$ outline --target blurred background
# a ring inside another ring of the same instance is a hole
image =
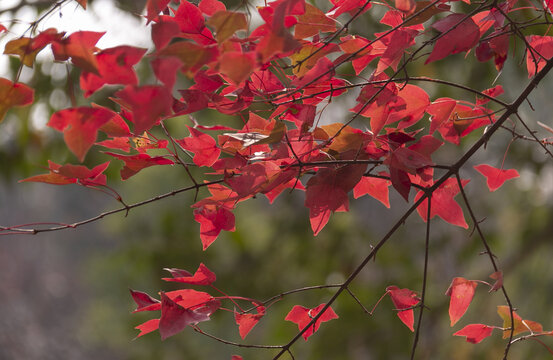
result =
[[[222,234],[206,252],[201,251],[199,228],[192,215],[193,193],[184,193],[131,211],[128,216],[118,214],[76,229],[29,236],[0,236],[0,359],[229,359],[233,353],[248,359],[272,358],[272,351],[231,348],[187,329],[162,343],[157,332],[135,339],[135,327],[156,314],[130,314],[135,306],[127,289],[132,288],[154,294],[179,288],[159,279],[168,275],[162,268],[175,267],[194,271],[201,261],[217,274],[217,286],[228,293],[263,300],[293,288],[342,282],[408,207],[396,193],[391,190],[391,211],[370,197],[351,201],[351,212],[334,214],[326,228],[315,238],[312,234],[302,192],[283,193],[271,207],[263,197],[241,203],[236,210],[236,232]],[[553,229],[553,164],[540,147],[525,141],[512,142],[509,131],[502,131],[462,170],[462,177],[472,179],[466,190],[505,276],[505,285],[521,317],[541,322],[546,330],[553,330],[553,265],[551,261]],[[12,109],[0,127],[0,225],[49,222],[72,223],[120,206],[102,193],[78,187],[27,183],[18,184],[18,180],[43,172],[48,159],[60,163],[77,163],[67,151],[60,134],[44,126],[54,111],[71,106],[66,91],[68,81],[78,84],[78,71],[54,62],[45,49],[33,69],[25,68],[20,79],[36,88],[36,101],[31,107]],[[477,346],[451,335],[467,324],[476,322],[502,326],[495,307],[506,303],[500,293],[490,293],[480,284],[466,316],[452,329],[447,315],[448,299],[444,294],[454,276],[488,281],[493,270],[476,234],[450,226],[437,218],[432,223],[427,301],[417,359],[499,359],[505,346],[498,331]],[[333,307],[340,319],[327,323],[307,342],[301,340],[292,348],[296,359],[404,359],[410,353],[413,335],[396,317],[391,301],[385,298],[372,316],[365,315],[352,298],[344,294]],[[425,225],[416,214],[400,229],[354,282],[352,289],[367,308],[372,308],[390,284],[420,290],[424,255]],[[86,12],[73,2],[49,16],[39,28],[55,27],[61,31],[91,30],[108,32],[97,45],[102,48],[123,44],[151,48],[149,30],[140,17],[145,1],[90,1]],[[423,67],[421,60],[409,66],[412,74],[441,77],[484,91],[495,80],[505,88],[504,101],[514,100],[527,80],[525,71],[519,65],[522,54],[515,53],[499,76],[492,63],[478,63],[470,53],[465,60],[462,54]],[[273,306],[244,342],[250,344],[285,344],[297,331],[297,325],[283,320],[294,304],[313,308],[333,295],[329,289],[290,295]],[[188,185],[186,174],[178,168],[158,167],[146,170],[124,182],[120,181],[117,166],[112,166],[107,178],[129,204]],[[0,44],[20,34],[51,5],[51,1],[1,1],[0,22],[11,30]],[[536,121],[553,126],[550,75],[530,97],[533,109],[526,105],[519,114],[540,137],[547,137]],[[522,177],[508,182],[494,194],[488,192],[484,179],[471,166],[484,162],[499,168],[505,158],[505,168],[518,168]],[[200,328],[226,340],[241,341],[232,314],[220,311]],[[547,350],[535,342],[520,342],[513,346],[511,359],[549,358]],[[352,91],[323,112],[323,117],[346,120],[357,93]],[[445,146],[434,162],[445,165],[459,157],[481,132],[463,139],[463,147]],[[474,96],[441,86],[420,84],[432,97],[459,96],[474,102]],[[353,25],[351,33],[373,31],[382,13],[371,11]],[[19,64],[17,59],[1,56],[0,63],[1,77],[13,78]],[[107,160],[107,156],[92,150],[85,161],[88,167]],[[147,64],[136,66],[143,83],[154,81]],[[118,87],[107,87],[89,99],[100,102]],[[218,121],[215,112],[198,113],[198,120]],[[189,122],[180,118],[168,123],[176,132]],[[352,68],[343,68],[342,74],[351,78]],[[245,4],[226,3],[230,10]],[[330,5],[316,2],[323,10]],[[552,339],[542,339],[552,348]]]

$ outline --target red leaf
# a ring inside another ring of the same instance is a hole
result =
[[[146,17],[148,21],[147,23],[148,23],[154,20],[158,17],[159,13],[166,9],[167,6],[171,0],[148,0],[146,4],[146,13],[147,11]]]
[[[140,331],[140,333],[135,337],[137,338],[154,331],[158,329],[159,325],[160,319],[151,319],[135,327],[135,329],[141,330]]]
[[[216,279],[216,275],[212,272],[202,263],[201,263],[193,276],[185,270],[169,268],[163,269],[170,272],[173,278],[162,278],[163,280],[173,282],[178,282],[195,285],[211,285]]]
[[[242,314],[235,311],[235,319],[236,323],[239,327],[239,332],[242,339],[244,339],[247,335],[265,314],[265,306],[258,306],[256,307],[258,314],[249,314],[251,313]]]
[[[242,356],[234,355],[232,355],[231,360],[243,360]]]
[[[131,86],[130,85],[116,93],[116,96],[123,100],[130,110],[132,111],[134,124],[134,134],[141,134],[154,126],[159,121],[161,116],[170,114],[173,102],[173,97],[166,87],[150,85],[144,86]]]
[[[514,169],[502,170],[504,169],[498,169],[486,164],[482,164],[473,167],[484,176],[486,177],[487,181],[487,186],[492,193],[502,186],[504,182],[510,179],[519,177],[518,171]]]
[[[511,334],[511,330],[512,322],[514,323],[514,328],[513,337],[521,333],[528,332],[540,333],[543,332],[543,328],[541,324],[534,321],[528,320],[523,320],[517,313],[513,311],[513,321],[511,320],[511,314],[510,310],[508,306],[498,306],[497,309],[498,314],[503,320],[503,328],[507,330],[503,330],[503,339],[509,338]]]
[[[210,166],[214,164],[219,157],[221,150],[217,147],[216,142],[212,137],[188,126],[191,136],[180,140],[176,140],[179,145],[184,149],[193,152],[195,155],[193,159],[194,163],[199,166]]]
[[[450,178],[437,188],[432,195],[431,215],[430,218],[438,216],[448,223],[465,228],[469,228],[465,220],[462,209],[454,199],[454,198],[460,191],[456,178]],[[425,200],[417,209],[418,213],[425,222],[427,221],[427,208],[428,200]],[[422,196],[423,192],[419,191],[415,197],[415,202]],[[471,180],[462,180],[463,187]]]
[[[98,75],[94,73],[83,71],[80,78],[80,86],[85,92],[84,96],[88,97],[103,86],[105,84],[137,85],[138,80],[132,66],[141,60],[147,49],[139,48],[128,46],[119,46],[103,50],[96,55],[96,59],[98,64]]]
[[[184,308],[172,300],[163,292],[161,292],[161,317],[159,320],[159,330],[161,335],[161,339],[164,340],[180,332],[187,326],[210,320],[211,312],[205,312],[197,310],[192,310]]]
[[[449,15],[445,18],[438,21],[433,24],[432,27],[445,34],[438,39],[431,54],[426,61],[425,64],[442,59],[452,54],[468,51],[477,44],[480,37],[480,29],[471,18],[465,18],[466,14],[459,14],[455,13]]]
[[[388,208],[390,208],[389,197],[389,187],[391,183],[389,180],[371,177],[369,176],[364,176],[354,188],[353,190],[354,198],[358,198],[362,196],[367,194],[371,196],[379,201]]]
[[[467,342],[475,344],[480,342],[487,337],[491,335],[493,329],[494,328],[483,324],[471,324],[466,326],[452,335],[457,336],[465,336]]]
[[[169,89],[173,89],[176,80],[176,76],[178,71],[182,66],[182,62],[178,58],[172,57],[168,57],[166,58],[158,58],[154,59],[151,63],[152,68],[156,77]]]
[[[310,178],[307,184],[305,204],[310,210],[310,220],[312,229],[315,236],[321,231],[328,221],[332,212],[341,211],[348,211],[349,202],[347,193],[354,188],[356,184],[360,181],[367,166],[349,165],[336,169],[322,169],[318,171],[316,175]]]
[[[310,309],[297,305],[292,308],[285,318],[286,321],[290,321],[296,323],[300,331],[301,331],[310,323],[313,318],[319,314],[326,304],[323,303],[316,307],[317,308]],[[337,319],[338,315],[335,313],[331,307],[328,307],[322,316],[321,315],[313,325],[302,334],[305,341],[319,329],[321,323],[329,321],[333,319]]]
[[[30,105],[34,100],[34,90],[26,85],[21,83],[14,83],[9,80],[4,78],[0,78],[0,122],[2,122],[8,110],[13,107],[17,107]]]
[[[209,16],[213,16],[216,12],[220,11],[224,11],[226,10],[226,6],[221,2],[217,0],[201,0],[198,5],[198,8],[205,14]]]
[[[229,231],[235,231],[235,218],[233,213],[224,207],[220,206],[206,205],[194,210],[194,217],[197,222],[200,223],[200,236],[203,246],[203,250],[206,250],[209,246],[215,240],[222,230]]]
[[[400,289],[396,286],[388,286],[386,289],[387,293],[389,294],[396,309],[399,310],[406,309],[411,308],[419,303],[420,299],[418,298],[416,293],[406,288]],[[414,313],[412,308],[408,310],[400,311],[397,314],[401,321],[412,331],[414,331]]]
[[[103,173],[107,168],[110,162],[106,162],[97,166],[92,169],[89,169],[84,166],[67,164],[63,166],[52,162],[48,160],[50,173],[33,176],[19,181],[22,182],[41,182],[56,185],[62,185],[74,183],[78,183],[87,186],[106,185],[106,177]]]
[[[252,72],[254,72],[257,66],[256,65],[255,52],[242,53],[237,51],[230,51],[223,53],[219,59],[219,67],[221,74],[227,76],[235,85],[239,85],[249,78]]]
[[[96,49],[95,46],[98,41],[106,32],[79,31],[72,34],[64,39],[53,41],[51,45],[55,60],[60,61],[64,61],[70,58],[73,64],[86,71],[98,74],[98,64],[94,53]]]
[[[151,296],[143,292],[130,289],[131,295],[133,299],[137,305],[137,309],[132,312],[139,312],[143,310],[145,308],[151,305],[158,304],[160,304],[160,301],[151,297]]]
[[[59,111],[53,114],[47,125],[59,131],[63,132],[65,142],[70,150],[76,155],[78,159],[82,162],[91,146],[95,143],[97,136],[98,129],[109,121],[113,117],[115,113],[103,108],[98,108],[81,107],[77,108],[72,108]]]
[[[465,313],[469,306],[474,295],[477,284],[475,281],[468,280],[461,277],[455,277],[453,280],[446,293],[447,296],[450,296],[449,314],[450,318],[450,326],[454,326]]]
[[[547,61],[553,57],[553,37],[549,36],[530,35],[526,39],[530,46],[527,52],[526,58],[528,74],[529,78],[533,77],[536,73],[542,70],[545,65]]]
[[[489,292],[496,291],[503,287],[503,275],[502,271],[498,271],[493,273],[489,276],[489,277],[495,280],[496,280],[490,289]]]
[[[122,180],[126,180],[137,173],[141,170],[148,167],[156,165],[174,165],[174,162],[170,160],[160,156],[152,157],[147,154],[143,153],[135,155],[122,155],[109,152],[105,153],[124,161],[125,165],[121,170],[121,174]]]

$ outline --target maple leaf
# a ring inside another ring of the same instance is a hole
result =
[[[21,83],[14,83],[9,80],[4,78],[0,78],[0,122],[2,122],[8,110],[13,107],[20,107],[30,105],[34,100],[34,90],[26,85]]]
[[[361,165],[349,165],[334,169],[322,169],[318,171],[316,175],[310,178],[307,184],[306,191],[305,206],[310,209],[310,218],[311,226],[315,236],[321,231],[328,221],[332,212],[341,211],[348,211],[349,202],[347,193],[354,188],[356,184],[360,181],[367,166]]]
[[[158,300],[143,292],[130,289],[130,292],[133,299],[137,305],[137,309],[134,310],[133,313],[143,311],[152,305],[160,304],[159,305],[161,308],[161,302]]]
[[[461,277],[455,277],[446,292],[446,295],[450,297],[449,313],[450,319],[450,326],[454,326],[464,314],[468,308],[474,295],[477,284],[475,281],[468,280]]]
[[[295,305],[285,318],[286,321],[290,321],[296,323],[301,332],[311,321],[315,317],[319,314],[319,312],[327,305],[323,303],[318,306],[312,309],[306,308],[302,306]],[[305,341],[316,332],[319,328],[321,323],[329,321],[338,318],[338,316],[330,306],[325,311],[315,322],[310,328],[305,331],[302,335]]]
[[[114,94],[123,101],[126,106],[131,110],[133,115],[134,129],[134,134],[140,134],[150,129],[159,121],[161,116],[170,114],[173,101],[173,97],[166,87],[152,85],[140,86],[135,86],[130,85]]]
[[[484,176],[486,177],[488,187],[491,192],[495,191],[502,186],[504,182],[508,180],[513,178],[517,178],[520,176],[517,170],[513,169],[504,170],[502,169],[498,169],[486,164],[482,164],[473,167]]]
[[[525,38],[530,46],[527,52],[526,59],[528,74],[529,78],[533,77],[537,72],[541,71],[546,64],[547,60],[551,59],[553,56],[553,37],[549,36],[544,36],[532,35]]]
[[[99,165],[91,169],[81,165],[74,165],[70,164],[62,165],[57,164],[49,160],[49,168],[50,172],[47,174],[42,174],[33,176],[19,181],[22,182],[41,182],[56,185],[64,185],[74,183],[78,183],[82,185],[89,186],[106,185],[106,177],[103,173],[109,165],[109,161]]]
[[[450,55],[469,50],[477,44],[480,37],[480,29],[472,19],[463,14],[454,13],[434,23],[432,27],[444,34],[437,40],[432,52],[426,61],[425,64],[442,59]]]
[[[135,337],[138,338],[152,332],[158,329],[159,327],[160,319],[151,319],[135,327],[135,329],[140,330],[140,333]]]
[[[233,213],[223,206],[211,205],[204,205],[194,210],[194,218],[200,225],[200,236],[204,250],[206,250],[215,240],[222,230],[229,231],[235,231],[235,218]]]
[[[460,191],[456,178],[449,178],[434,191],[431,198],[431,213],[430,218],[438,216],[448,223],[468,229],[468,225],[465,220],[462,209],[458,203],[453,199]],[[428,200],[425,200],[416,210],[425,222],[427,221],[427,208]],[[415,202],[424,194],[420,190],[415,197]],[[461,181],[464,187],[470,180],[466,179]]]
[[[420,300],[415,292],[406,288],[401,289],[396,286],[388,286],[386,289],[387,294],[389,294],[396,309],[398,310],[397,315],[404,324],[412,331],[414,331],[414,313],[412,307],[418,304]],[[400,311],[403,309],[409,309],[407,310]]]
[[[64,61],[70,58],[73,64],[88,72],[98,74],[98,64],[94,53],[96,49],[95,46],[98,41],[106,32],[79,31],[74,33],[63,39],[53,41],[51,45],[55,60],[60,61]]]
[[[79,108],[64,109],[53,114],[47,125],[63,133],[65,142],[70,150],[74,153],[82,163],[88,151],[95,142],[97,137],[97,133],[101,126],[107,123],[116,114],[104,108],[77,107]]]
[[[195,285],[211,285],[216,279],[216,275],[212,272],[201,262],[194,275],[191,274],[185,270],[177,269],[173,268],[169,268],[163,269],[170,272],[173,278],[162,278],[162,280],[173,282],[178,282]]]
[[[147,154],[143,153],[134,155],[122,155],[109,152],[105,153],[124,161],[125,165],[121,170],[121,174],[122,180],[125,180],[136,174],[141,170],[148,167],[158,165],[173,165],[174,162],[161,156],[152,157]]]
[[[363,176],[353,190],[354,198],[356,199],[362,196],[367,194],[381,202],[385,206],[390,209],[389,194],[389,187],[391,183],[389,180],[367,176]],[[382,175],[386,174],[379,174]]]
[[[210,17],[206,23],[207,25],[211,26],[215,29],[216,33],[215,37],[220,44],[232,36],[236,31],[241,30],[247,30],[248,26],[247,21],[245,14],[241,13],[223,10],[217,12]]]
[[[517,313],[513,311],[514,328],[513,337],[521,333],[526,332],[540,333],[543,332],[543,328],[541,324],[537,322],[529,320],[523,320]],[[497,306],[497,312],[503,320],[503,328],[507,330],[503,330],[503,339],[509,338],[511,334],[511,327],[512,323],[510,310],[508,306]]]
[[[179,145],[184,149],[193,152],[195,155],[193,159],[194,163],[199,166],[209,166],[213,165],[220,155],[221,151],[217,146],[215,140],[210,136],[188,126],[187,127],[191,136],[180,140],[176,140]]]
[[[171,0],[148,0],[146,4],[146,12],[147,23],[149,23],[154,20],[158,17],[159,13],[166,9],[167,6]]]
[[[239,328],[239,334],[243,340],[247,335],[260,320],[265,314],[265,307],[260,305],[256,306],[257,314],[253,314],[247,313],[243,314],[235,311],[235,321]]]
[[[161,292],[161,317],[159,320],[159,329],[162,341],[180,332],[187,326],[210,320],[210,316],[220,305],[219,301],[215,301],[205,307],[192,310],[181,306],[172,300],[163,292]]]
[[[4,54],[17,55],[23,64],[29,67],[33,66],[37,54],[47,45],[53,41],[61,39],[64,34],[56,32],[56,29],[50,28],[43,31],[34,38],[22,37],[10,41],[5,45]]]
[[[490,336],[494,328],[483,324],[471,324],[466,326],[462,329],[458,331],[453,334],[455,336],[465,336],[467,342],[471,343],[476,344],[480,342],[485,338]]]
[[[257,66],[256,62],[255,53],[253,52],[244,53],[236,51],[229,51],[221,55],[219,59],[219,67],[221,74],[228,77],[235,85],[239,85],[249,78],[252,72],[254,72]]]
[[[80,86],[85,92],[84,96],[88,97],[103,86],[105,84],[137,85],[138,80],[132,67],[140,61],[148,49],[138,48],[130,46],[119,46],[112,48],[106,49],[96,54],[96,58],[98,66],[98,74],[83,71],[80,78]]]

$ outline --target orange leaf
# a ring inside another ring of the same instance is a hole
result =
[[[241,30],[247,30],[248,26],[246,16],[242,13],[233,12],[229,11],[218,11],[211,18],[210,17],[206,23],[214,28],[216,32],[215,36],[218,42],[221,43],[233,35],[236,31]]]
[[[8,110],[12,107],[20,106],[24,106],[28,105],[32,103],[34,99],[34,90],[26,85],[19,83],[14,83],[9,80],[4,78],[0,78],[0,123],[3,120]]]
[[[521,333],[526,332],[540,333],[544,331],[541,324],[530,320],[523,320],[517,313],[513,311],[514,327],[513,337]],[[497,311],[499,315],[503,320],[503,326],[506,330],[503,331],[503,339],[509,338],[511,333],[511,327],[512,323],[511,319],[510,310],[508,306],[498,306]]]

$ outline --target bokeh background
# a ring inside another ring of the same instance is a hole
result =
[[[201,261],[217,274],[217,284],[224,292],[263,300],[292,288],[342,282],[408,206],[393,190],[391,211],[368,196],[351,202],[351,212],[334,214],[327,226],[315,239],[311,232],[303,193],[283,193],[271,207],[263,197],[241,203],[236,211],[237,232],[223,233],[205,253],[200,249],[199,228],[192,216],[193,193],[184,193],[164,200],[75,229],[29,236],[0,236],[0,359],[229,359],[233,353],[248,359],[272,358],[272,351],[240,349],[221,344],[188,329],[162,343],[157,332],[135,340],[135,326],[151,318],[152,314],[130,314],[135,307],[127,289],[132,288],[153,294],[178,288],[162,281],[164,266],[195,270]],[[505,275],[505,285],[522,318],[540,321],[546,329],[553,329],[553,261],[553,163],[535,143],[511,140],[510,132],[502,131],[462,170],[462,177],[472,179],[466,190]],[[21,80],[35,87],[37,101],[30,107],[12,110],[0,127],[0,225],[46,222],[72,223],[119,206],[114,200],[98,192],[74,186],[60,187],[29,183],[18,184],[18,180],[44,171],[48,158],[58,163],[77,162],[67,151],[60,134],[44,126],[52,112],[71,105],[65,91],[69,80],[78,84],[78,72],[52,60],[46,49],[32,69],[24,69]],[[454,276],[486,280],[493,271],[477,236],[436,219],[432,224],[427,304],[418,352],[418,359],[500,359],[504,345],[499,332],[475,346],[451,334],[467,324],[477,322],[502,326],[495,307],[505,303],[501,295],[480,286],[465,317],[452,329],[448,325],[446,289]],[[405,359],[410,352],[413,336],[397,318],[390,300],[385,298],[372,316],[365,315],[352,298],[344,294],[333,307],[341,318],[325,324],[307,343],[302,340],[292,348],[296,359]],[[425,224],[415,215],[400,229],[360,275],[351,288],[369,310],[390,285],[421,289]],[[50,15],[39,28],[55,27],[61,31],[91,30],[108,32],[97,46],[102,48],[123,44],[152,48],[148,29],[140,17],[145,1],[94,0],[86,12],[73,3]],[[499,76],[492,64],[478,63],[470,53],[465,59],[462,54],[424,67],[420,61],[409,66],[412,74],[442,77],[482,90],[495,81],[506,89],[503,100],[512,101],[527,81],[518,47]],[[297,332],[297,325],[282,320],[295,303],[314,308],[332,295],[329,289],[288,296],[274,306],[246,339],[245,343],[283,344]],[[149,168],[125,182],[119,181],[117,165],[107,175],[128,204],[188,185],[186,174],[178,168]],[[20,34],[52,3],[48,1],[1,1],[0,22],[13,32],[0,42]],[[553,126],[552,80],[550,75],[530,97],[532,107],[526,105],[520,114],[540,137],[547,137],[536,121]],[[522,177],[507,183],[495,193],[488,193],[484,179],[470,167],[483,161],[499,168],[505,156],[505,168],[517,167]],[[232,314],[219,311],[202,329],[224,339],[241,341]],[[512,359],[547,359],[551,354],[533,341],[514,344]],[[325,110],[323,120],[346,119],[356,96],[355,90]],[[434,161],[452,163],[477,137],[466,137],[461,148],[447,145]],[[351,32],[373,32],[381,13],[371,11],[353,25]],[[440,86],[419,83],[432,97],[461,96],[473,101],[473,96]],[[1,56],[0,67],[3,77],[14,78],[19,60]],[[136,67],[143,84],[154,81],[147,63]],[[104,99],[118,87],[107,87],[90,100],[112,106]],[[103,154],[92,150],[85,161],[89,166],[107,160]],[[207,111],[197,115],[200,121],[217,122],[216,113]],[[167,124],[178,133],[189,120],[181,118]],[[225,2],[231,10],[247,4]],[[340,71],[347,77],[354,72],[346,67]],[[324,9],[331,6],[321,1],[316,3]],[[552,339],[543,340],[553,348]]]

